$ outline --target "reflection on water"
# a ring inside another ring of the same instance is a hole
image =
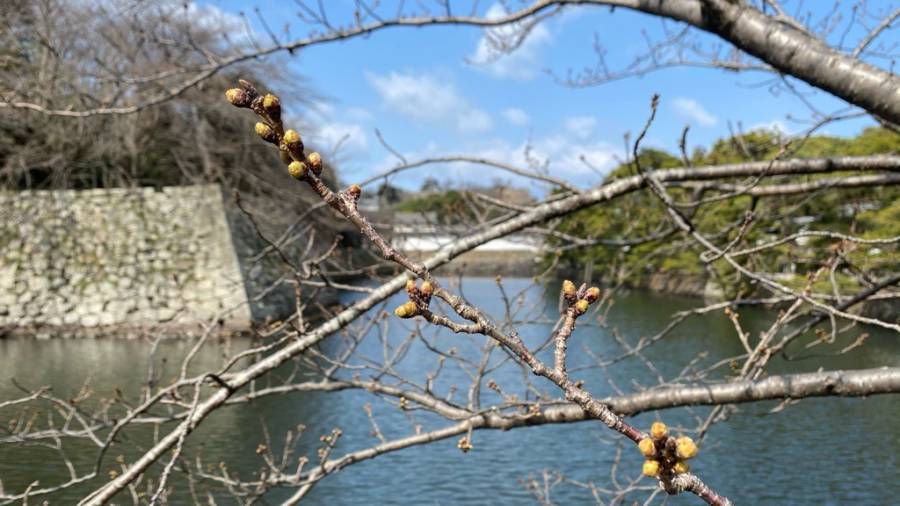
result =
[[[900,404],[897,396],[877,396],[870,399],[809,399],[772,416],[767,413],[778,403],[770,402],[742,406],[730,422],[716,425],[693,468],[709,483],[740,504],[895,504],[900,494]],[[475,433],[473,451],[465,455],[455,448],[456,438],[385,455],[353,466],[322,481],[305,501],[312,504],[503,504],[522,504],[532,500],[522,481],[545,470],[560,470],[569,478],[608,486],[616,447],[607,430],[589,423]],[[441,422],[419,411],[403,412],[363,391],[308,393],[263,399],[253,404],[226,408],[211,417],[192,437],[188,455],[203,454],[203,465],[216,470],[221,462],[245,478],[260,470],[262,461],[254,451],[263,438],[262,425],[266,426],[277,449],[285,430],[304,424],[308,427],[298,449],[313,456],[320,436],[339,426],[345,434],[336,450],[340,453],[377,444],[362,405],[371,403],[386,438],[411,435],[413,423],[436,428]],[[114,386],[133,399],[148,376],[149,343],[129,340],[0,340],[0,401],[19,395],[10,378],[29,388],[49,384],[58,397],[74,397],[88,383],[97,398],[114,396]],[[701,304],[694,299],[634,293],[619,298],[609,313],[606,327],[580,327],[569,344],[573,369],[592,363],[586,347],[597,355],[610,357],[622,352],[611,335],[614,331],[630,342],[661,330],[673,312]],[[732,326],[720,314],[691,321],[646,353],[666,378],[677,374],[701,350],[708,364],[740,352]],[[835,351],[845,346],[864,330],[872,334],[866,345],[847,354],[772,364],[772,372],[862,368],[900,364],[900,339],[886,332],[867,329],[854,331],[818,353]],[[67,479],[68,473],[51,449],[2,445],[0,476],[6,492],[23,490],[34,478],[47,485]],[[607,370],[584,369],[576,373],[599,396],[615,394],[614,384],[626,392],[658,381],[638,360],[627,360]],[[417,341],[396,370],[420,382],[436,367],[435,356]],[[171,379],[191,343],[167,340],[157,349],[154,374]],[[498,315],[503,311],[493,280],[467,279],[462,288],[467,298]],[[196,371],[218,366],[222,355],[247,343],[212,343],[196,358]],[[443,347],[456,346],[462,354],[476,351],[481,341],[427,329],[425,335]],[[557,504],[592,504],[589,490],[565,484],[554,487],[552,497]],[[556,295],[533,288],[524,293],[524,308],[537,303],[548,317],[556,312]],[[72,444],[65,449],[79,469],[90,468],[97,453],[86,444]],[[505,367],[489,375],[507,391],[517,392],[522,375],[515,367]],[[466,372],[447,364],[436,389],[445,395],[452,384],[465,386]],[[534,347],[546,337],[550,324],[531,324],[518,327],[527,344]],[[632,448],[624,453],[620,472],[623,479],[637,475],[642,458]],[[693,424],[707,409],[665,411],[666,421]],[[375,328],[360,347],[360,354],[378,360],[384,357]],[[149,445],[153,434],[135,429],[123,435],[124,446]],[[408,336],[415,322],[392,323],[388,338],[397,345]],[[757,332],[766,322],[766,313],[743,310],[742,323]],[[50,504],[71,504],[94,484],[50,498]],[[528,286],[526,280],[506,280],[509,294]],[[0,426],[7,427],[16,410],[0,410]],[[114,458],[124,451],[114,449],[104,462],[104,472],[115,467]],[[669,504],[697,504],[695,497],[675,497]],[[639,426],[650,425],[654,412],[636,417]],[[171,504],[191,504],[190,495],[180,494]],[[485,406],[499,399],[490,390],[484,394]],[[552,392],[548,384],[537,382],[539,388]],[[133,450],[123,455],[127,462],[136,454]],[[271,503],[287,494],[270,495]]]

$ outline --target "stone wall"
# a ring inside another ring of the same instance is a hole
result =
[[[200,323],[219,320],[225,328],[247,329],[253,319],[220,188],[214,185],[184,187],[63,191],[0,192],[0,329],[148,326],[196,327]]]

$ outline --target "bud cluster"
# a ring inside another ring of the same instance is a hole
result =
[[[282,109],[279,97],[270,93],[262,96],[251,83],[239,79],[239,87],[230,89],[225,92],[226,99],[233,105],[240,108],[249,108],[263,120],[255,124],[255,130],[258,136],[265,141],[278,146],[281,160],[287,165],[289,174],[296,179],[305,179],[312,173],[317,177],[322,173],[323,163],[321,155],[316,152],[304,153],[304,144],[299,133],[292,129],[285,130],[282,121]]]
[[[405,319],[414,317],[420,313],[420,308],[427,308],[429,304],[434,291],[434,287],[430,281],[425,281],[418,287],[414,279],[409,279],[406,284],[406,289],[409,299],[406,303],[400,305],[394,311],[395,315]]]
[[[667,426],[661,422],[656,422],[651,426],[650,437],[642,439],[638,444],[638,449],[646,459],[642,468],[642,473],[647,476],[665,478],[669,479],[675,475],[689,473],[690,467],[687,461],[697,455],[698,449],[693,440],[688,436],[674,437],[669,435]]]
[[[337,443],[343,434],[341,429],[337,428],[333,428],[330,434],[321,435],[318,440],[326,445],[319,448],[317,452],[318,457],[322,460],[326,459],[330,451]]]
[[[600,290],[597,286],[588,288],[584,283],[579,289],[571,280],[565,280],[562,285],[562,294],[567,306],[574,309],[576,317],[582,315],[588,311],[590,305],[599,300],[600,294]]]

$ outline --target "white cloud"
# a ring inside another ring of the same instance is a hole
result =
[[[605,173],[614,166],[617,149],[605,142],[586,142],[575,140],[571,136],[563,135],[556,135],[543,139],[539,139],[534,143],[536,156],[550,160],[550,166],[559,173],[576,176],[591,173],[595,170]],[[589,163],[583,162],[582,157]]]
[[[345,111],[340,111],[332,104],[322,101],[314,101],[305,108],[304,120],[311,122],[309,130],[309,142],[318,149],[331,152],[337,148],[340,153],[350,155],[361,154],[368,146],[368,139],[365,128],[360,124],[354,114],[351,114],[352,108]],[[345,118],[350,121],[341,121]]]
[[[587,139],[593,134],[597,122],[596,118],[589,116],[568,117],[564,122],[564,127],[572,134],[581,139]]]
[[[617,163],[617,156],[621,156],[621,149],[603,141],[584,143],[567,134],[556,134],[516,145],[499,138],[488,139],[480,147],[466,150],[469,155],[506,163],[536,172],[546,173],[569,181],[576,186],[587,187],[597,184]],[[524,178],[501,170],[473,164],[454,163],[438,166],[426,166],[403,178],[405,187],[414,188],[430,176],[446,182],[460,183],[489,184],[497,178],[537,189],[543,186],[528,178]],[[427,157],[438,156],[456,152],[432,141],[417,150],[404,152],[403,156],[411,161]],[[398,162],[394,155],[387,155],[381,162],[374,164],[375,171],[380,172],[396,166]],[[589,163],[583,162],[582,157]]]
[[[489,146],[477,152],[477,156],[482,156],[533,170],[543,170],[545,161],[547,170],[552,174],[565,178],[571,178],[574,184],[585,186],[596,183],[597,176],[604,175],[615,165],[617,156],[621,150],[606,142],[580,142],[572,136],[558,134],[532,140],[529,144],[511,145],[501,140],[496,140]]]
[[[452,83],[427,74],[418,74],[392,72],[387,75],[379,75],[372,73],[366,73],[367,79],[381,97],[384,105],[393,111],[410,118],[422,121],[441,121],[454,120],[461,131],[483,132],[493,127],[493,121],[488,113],[471,105],[459,92]]]
[[[529,123],[530,119],[527,113],[521,109],[513,107],[511,107],[504,110],[502,114],[507,121],[512,124],[518,126],[523,126]]]
[[[339,147],[341,151],[344,151],[353,153],[363,151],[368,147],[368,138],[363,128],[358,124],[330,121],[325,123],[319,128],[315,132],[311,137],[312,141],[329,151]]]
[[[702,105],[695,100],[683,97],[677,97],[672,102],[672,108],[681,116],[696,122],[702,126],[709,127],[716,125],[718,121],[718,118],[704,109]]]
[[[605,174],[615,166],[617,153],[613,147],[608,144],[600,142],[601,143],[581,144],[572,145],[568,151],[559,160],[559,164],[576,174],[588,173],[586,172]]]
[[[493,122],[489,114],[482,110],[473,108],[459,115],[457,121],[458,128],[462,131],[473,132],[484,132],[489,130],[493,127]]]
[[[367,80],[373,86],[387,106],[397,112],[415,119],[426,120],[435,120],[444,118],[465,101],[450,83],[429,75],[400,74],[392,71],[388,76],[366,73]]]
[[[549,31],[542,23],[534,25],[519,23],[486,29],[469,60],[487,73],[496,77],[526,80],[536,77],[541,69],[540,50],[551,38]],[[499,4],[493,4],[484,15],[493,20],[507,15],[505,8]]]
[[[783,135],[791,135],[791,130],[785,121],[780,119],[776,119],[768,122],[758,123],[750,126],[749,131],[757,130],[761,129],[778,132]]]

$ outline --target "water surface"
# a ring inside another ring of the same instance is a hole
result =
[[[728,422],[714,426],[693,468],[706,482],[741,504],[896,504],[900,493],[900,404],[898,396],[876,396],[869,399],[845,398],[808,399],[770,415],[777,402],[746,404]],[[474,451],[463,455],[454,438],[389,454],[350,467],[322,481],[304,502],[313,505],[432,504],[526,504],[534,502],[523,482],[530,476],[541,478],[543,471],[561,471],[567,478],[608,488],[617,439],[596,422],[474,433]],[[191,438],[190,455],[202,450],[204,462],[214,467],[226,461],[229,471],[247,477],[260,469],[261,461],[254,451],[263,438],[261,426],[266,426],[277,448],[286,430],[302,423],[308,427],[298,449],[314,455],[319,436],[339,426],[344,433],[336,454],[377,444],[362,406],[370,402],[386,438],[411,435],[413,423],[435,428],[446,424],[420,411],[403,412],[363,391],[345,391],[336,393],[307,393],[263,399],[250,405],[226,408],[211,417]],[[30,388],[49,384],[57,396],[72,397],[87,383],[97,398],[112,395],[115,385],[127,396],[136,393],[147,377],[149,343],[138,340],[13,340],[0,341],[0,402],[19,394],[11,379]],[[695,299],[635,292],[619,297],[609,313],[606,327],[580,327],[571,341],[572,369],[593,363],[588,348],[597,356],[614,356],[622,351],[611,336],[614,331],[631,343],[664,327],[673,312],[703,304]],[[740,352],[731,324],[720,314],[691,319],[646,354],[665,378],[675,375],[702,350],[707,364]],[[772,372],[851,369],[900,364],[900,338],[887,332],[863,328],[851,330],[835,344],[814,349],[817,354],[834,353],[865,332],[871,334],[865,346],[839,356],[815,356],[796,362],[774,361]],[[20,491],[36,478],[45,486],[66,479],[67,473],[52,450],[5,445],[0,448],[0,477],[6,491]],[[586,369],[576,372],[597,396],[614,395],[616,387],[628,392],[657,381],[640,360],[630,359],[608,369]],[[462,288],[468,298],[496,315],[504,310],[493,279],[466,278]],[[396,370],[421,382],[436,365],[435,356],[416,341]],[[171,378],[191,343],[175,340],[163,342],[157,351],[156,373]],[[673,424],[693,424],[708,408],[641,414],[633,422],[646,427],[658,416]],[[589,491],[564,482],[553,488],[551,497],[556,504],[594,504]],[[425,334],[443,347],[456,346],[460,353],[473,353],[482,342],[429,329]],[[557,296],[532,287],[522,295],[525,308],[535,303],[549,316],[556,314]],[[549,323],[520,324],[519,331],[528,344],[535,347],[549,333]],[[67,453],[81,470],[91,465],[97,453],[85,444],[67,445]],[[627,446],[619,468],[619,480],[637,476],[642,458]],[[218,365],[227,343],[212,343],[198,357],[197,369]],[[522,377],[517,368],[505,367],[488,376],[514,392]],[[448,365],[435,389],[445,394],[452,384],[465,386],[465,373]],[[744,309],[741,318],[748,329],[759,331],[772,313]],[[360,354],[381,360],[382,344],[373,330],[360,347]],[[408,335],[416,322],[392,323],[387,338],[396,345]],[[49,497],[50,504],[75,504],[86,487]],[[127,443],[146,445],[152,436],[145,431],[130,431]],[[104,469],[116,467],[113,458],[121,453],[127,462],[135,453],[115,448],[104,462]],[[505,280],[509,295],[528,287],[527,280]],[[695,496],[669,498],[668,504],[698,504]],[[16,410],[0,410],[0,426],[6,427]],[[191,504],[190,497],[180,493],[170,504]],[[262,504],[275,503],[287,493],[274,492]],[[483,399],[486,405],[497,400],[489,390]],[[538,387],[553,393],[550,384],[535,382]],[[226,496],[218,495],[220,504],[234,504]]]

